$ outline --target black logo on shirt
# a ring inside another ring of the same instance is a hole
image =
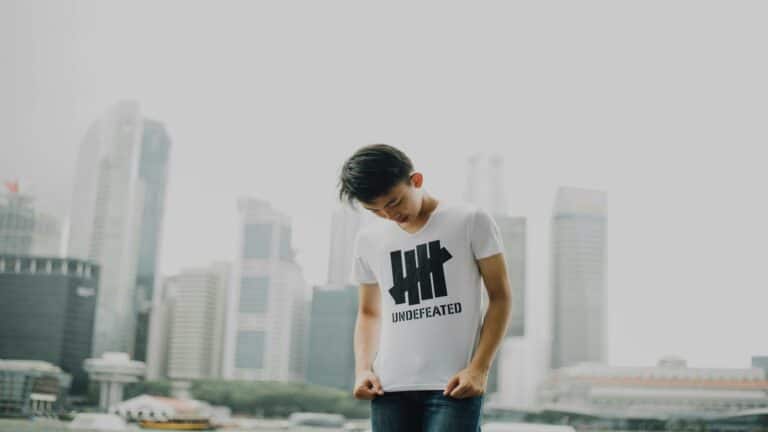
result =
[[[396,304],[403,304],[407,293],[408,305],[415,305],[424,300],[447,296],[447,292],[443,264],[453,257],[446,248],[440,246],[440,240],[418,245],[415,250],[405,251],[405,276],[403,271],[402,254],[401,249],[390,253],[394,285],[389,291]],[[418,267],[416,258],[418,255]]]

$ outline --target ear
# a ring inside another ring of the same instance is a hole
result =
[[[423,177],[422,173],[418,172],[415,172],[411,174],[411,183],[414,187],[419,188],[422,186],[423,182]]]

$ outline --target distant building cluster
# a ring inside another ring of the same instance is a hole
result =
[[[159,242],[162,230],[170,140],[162,123],[143,117],[135,101],[121,101],[108,109],[106,113],[90,126],[81,144],[75,168],[75,178],[68,224],[63,233],[54,217],[36,209],[34,199],[23,191],[18,181],[6,182],[4,192],[0,194],[0,297],[0,358],[51,362],[72,377],[72,392],[83,396],[87,389],[87,375],[83,368],[85,359],[114,351],[129,353],[142,360],[145,355],[151,302],[159,277],[157,273]]]

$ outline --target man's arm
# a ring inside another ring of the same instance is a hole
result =
[[[497,351],[506,333],[510,318],[511,304],[511,290],[503,253],[499,253],[476,261],[478,265],[489,296],[489,303],[484,319],[479,342],[469,366],[455,375],[449,382],[444,393],[454,397],[469,397],[482,394],[485,390],[489,369]]]
[[[358,399],[371,399],[377,395],[383,393],[379,380],[372,371],[373,361],[378,350],[381,313],[380,289],[377,283],[371,284],[361,284],[359,291],[359,304],[354,336],[355,368],[355,387],[352,394]]]
[[[488,371],[499,347],[506,334],[509,322],[511,307],[511,290],[503,254],[500,253],[477,261],[489,296],[489,304],[486,312],[479,342],[470,366],[479,370]]]

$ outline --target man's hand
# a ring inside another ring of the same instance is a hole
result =
[[[363,371],[356,374],[355,387],[353,391],[353,395],[356,399],[367,400],[373,400],[376,396],[384,394],[382,387],[377,376],[372,371],[368,370],[367,371]]]
[[[456,398],[465,398],[478,396],[484,393],[486,387],[488,375],[488,371],[479,370],[471,367],[463,369],[453,376],[448,383],[444,391],[444,395]]]

